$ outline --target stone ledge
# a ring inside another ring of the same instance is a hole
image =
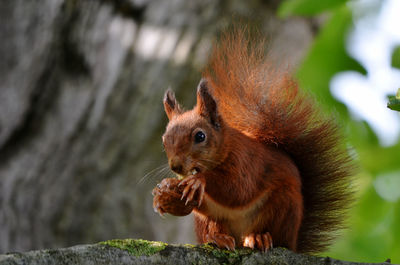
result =
[[[106,264],[172,264],[176,265],[185,264],[257,264],[282,265],[295,264],[336,265],[379,264],[377,263],[360,263],[350,262],[332,259],[328,257],[321,257],[311,256],[294,253],[288,250],[280,248],[273,249],[267,253],[262,253],[258,251],[252,251],[248,249],[239,249],[235,251],[220,250],[210,245],[170,245],[160,242],[156,242],[137,239],[127,239],[123,240],[113,240],[102,242],[96,244],[80,245],[66,248],[54,249],[31,251],[23,253],[11,253],[0,255],[0,265],[11,265],[59,264],[99,265]],[[386,262],[381,264],[391,264]]]

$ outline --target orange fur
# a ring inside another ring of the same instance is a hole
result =
[[[196,108],[183,113],[171,92],[167,92],[164,101],[165,109],[170,120],[163,141],[170,165],[181,176],[190,176],[193,169],[200,172],[194,177],[203,180],[187,186],[187,190],[194,193],[204,184],[205,190],[203,203],[194,208],[196,231],[199,242],[214,242],[221,246],[229,247],[233,238],[236,246],[243,246],[245,236],[270,233],[274,246],[282,246],[300,252],[314,253],[324,250],[332,240],[334,232],[341,227],[344,215],[351,199],[351,192],[349,188],[349,178],[352,169],[350,156],[341,142],[337,127],[332,119],[323,117],[316,108],[313,100],[298,89],[297,85],[287,74],[274,71],[265,61],[264,42],[258,38],[251,40],[241,28],[226,34],[215,46],[203,75],[205,79],[199,85]],[[200,131],[205,134],[204,142],[196,142],[196,134]]]

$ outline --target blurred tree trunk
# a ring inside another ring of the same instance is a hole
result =
[[[0,252],[64,246],[114,238],[139,237],[174,242],[192,241],[191,217],[161,219],[153,212],[151,190],[158,181],[167,175],[156,170],[143,181],[138,181],[147,173],[166,162],[160,140],[166,121],[161,102],[164,90],[170,85],[177,92],[177,96],[189,109],[195,98],[195,89],[213,39],[217,32],[239,17],[259,26],[271,40],[270,47],[276,61],[296,66],[313,37],[314,21],[301,19],[279,20],[274,15],[280,1],[164,0],[40,0],[36,1],[15,0],[0,2],[0,140]]]

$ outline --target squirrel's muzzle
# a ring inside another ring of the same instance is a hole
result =
[[[178,159],[171,159],[170,163],[169,163],[171,170],[178,174],[182,174],[183,172],[183,166],[182,161],[181,161]]]

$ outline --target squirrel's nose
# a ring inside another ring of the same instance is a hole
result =
[[[179,174],[181,174],[183,171],[183,167],[181,162],[177,160],[173,160],[170,162],[170,166],[171,170]]]

